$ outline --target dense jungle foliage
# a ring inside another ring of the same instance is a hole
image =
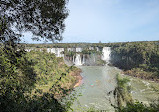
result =
[[[28,44],[22,43],[25,45],[27,46],[25,47],[29,47],[30,49],[30,47],[39,48],[45,48],[43,47],[48,48],[56,47],[55,48],[57,47],[58,48],[73,48],[80,47],[84,48],[93,47],[102,47],[106,45],[110,45],[110,43],[106,44],[108,43],[51,43],[37,44]]]
[[[131,88],[132,88],[129,84],[130,80],[124,76],[120,74],[117,74],[116,80],[117,82],[117,84],[114,90],[107,93],[108,96],[113,95],[115,100],[115,103],[112,103],[112,101],[110,98],[109,100],[112,106],[114,107],[115,111],[116,112],[158,112],[159,110],[159,99],[157,99],[149,104],[143,104],[143,103],[136,100],[135,102],[133,99],[131,93]],[[100,110],[96,111],[99,112],[100,112]]]
[[[159,99],[155,99],[157,100],[152,102],[148,105],[149,104],[145,104],[136,100],[137,101],[134,101],[131,95],[131,86],[129,84],[130,80],[127,78],[126,78],[120,74],[117,74],[116,81],[117,81],[117,85],[116,85],[115,89],[107,93],[108,96],[114,95],[113,96],[115,100],[115,102],[111,102],[114,101],[109,97],[108,99],[112,107],[114,107],[114,111],[117,112],[158,112],[159,110]],[[92,107],[85,110],[88,112],[107,112],[106,110],[94,109],[96,108]],[[83,112],[85,111],[80,111]]]
[[[159,99],[156,99],[156,101],[154,101],[149,104],[143,104],[142,102],[136,101],[133,100],[131,94],[131,86],[128,84],[130,80],[129,79],[122,76],[123,75],[118,74],[117,77],[117,85],[115,89],[115,90],[112,91],[107,94],[113,93],[115,100],[116,104],[112,104],[112,105],[115,109],[116,112],[158,112],[159,110]]]
[[[98,54],[102,54],[102,52],[101,52],[103,47],[111,47],[112,52],[111,53],[111,63],[115,66],[119,67],[119,68],[124,70],[126,74],[132,75],[136,77],[140,77],[140,78],[153,80],[158,81],[157,79],[159,78],[159,41],[145,41],[141,42],[128,42],[110,43],[71,43],[43,44],[30,44],[25,47],[40,48],[44,48],[42,47],[50,48],[54,47],[66,48],[71,48],[82,47],[84,50],[80,53],[85,54],[90,54],[94,53]],[[68,52],[65,49],[65,52],[64,52],[66,55],[71,57],[71,56],[75,55],[75,52],[72,51]],[[99,49],[99,51],[96,51],[96,47],[100,48]],[[95,50],[90,50],[91,47],[95,48],[93,49]]]
[[[68,14],[68,10],[66,6],[68,2],[68,0],[42,0],[0,0],[0,41],[4,42],[9,41],[15,42],[19,42],[23,32],[26,31],[30,31],[33,35],[33,39],[35,40],[39,40],[43,39],[43,41],[49,41],[53,42],[57,41],[62,40],[62,34],[64,31],[65,27],[64,20],[67,18]]]
[[[112,49],[111,57],[111,61],[112,65],[116,66],[124,70],[124,73],[129,75],[133,75],[133,76],[151,80],[158,81],[159,75],[159,41],[147,41],[143,42],[129,42],[119,43],[97,44],[99,43],[93,44],[88,44],[89,45],[87,46],[95,47],[99,45],[99,47],[104,47],[104,46],[113,48]],[[112,91],[108,94],[113,93],[114,95],[115,100],[116,98],[116,105],[112,105],[115,109],[116,111],[121,112],[147,112],[157,112],[159,109],[159,103],[157,102],[153,102],[149,104],[151,105],[146,105],[141,102],[136,102],[132,100],[131,95],[131,91],[130,87],[125,84],[129,81],[126,79],[121,79],[117,76],[117,86],[114,91]],[[84,45],[80,44],[69,44],[70,46],[68,47],[80,47],[84,46],[84,48],[87,44]],[[67,48],[67,44],[57,44],[53,47],[63,47]],[[91,107],[90,111],[99,111],[101,110],[96,110],[92,108]],[[70,53],[70,55],[74,54],[75,53]]]
[[[24,54],[21,50],[14,50],[12,47],[7,49],[3,47],[1,47],[1,84],[1,110],[5,112],[6,111],[19,111],[46,111],[67,111],[72,103],[73,102],[65,102],[65,104],[61,104],[62,101],[58,99],[65,96],[70,91],[73,86],[70,82],[76,83],[76,79],[69,75],[70,72],[78,70],[77,68],[73,67],[69,67],[63,63],[62,58],[56,58],[54,54],[48,53],[47,54],[45,50],[41,52],[39,51],[32,51]],[[114,90],[114,94],[117,104],[116,111],[123,112],[128,112],[132,110],[135,111],[149,111],[156,112],[158,108],[158,104],[156,103],[151,104],[151,106],[148,106],[139,102],[134,103],[130,103],[131,99],[130,95],[126,93],[128,92],[130,93],[129,87],[124,84],[128,82],[126,79],[122,80],[117,77],[117,81],[118,81],[116,89]],[[124,101],[128,102],[126,106],[122,106]],[[90,109],[91,112],[96,110]],[[69,86],[71,88],[66,88]]]
[[[62,101],[67,94],[72,91],[75,84],[77,80],[75,76],[81,72],[75,67],[69,67],[65,64],[64,63],[62,58],[58,58],[53,54],[42,52],[35,51],[29,52],[25,54],[24,53],[20,54],[21,51],[7,50],[6,48],[2,47],[1,46],[0,53],[0,88],[0,110],[3,112],[33,112],[31,111],[38,112],[51,111],[55,112],[56,111],[58,112],[65,111],[70,108],[71,102],[73,101],[69,100],[65,101],[65,103],[61,104]],[[74,76],[70,75],[74,73]]]
[[[72,92],[73,84],[77,82],[75,77],[70,75],[72,72],[76,73],[77,68],[71,67],[66,66],[61,58],[56,58],[55,55],[48,53],[31,51],[33,52],[26,53],[23,46],[19,45],[21,34],[24,31],[30,31],[34,36],[33,40],[40,40],[41,38],[45,41],[49,40],[53,42],[58,41],[62,39],[62,34],[65,28],[64,21],[68,15],[68,11],[66,7],[68,0],[0,0],[0,65],[0,111],[3,112],[65,112],[71,109],[72,101],[76,98],[73,96],[66,100],[65,101],[65,97],[71,90]],[[136,71],[136,67],[140,71],[144,70],[147,74],[152,73],[153,78],[158,78],[158,64],[159,60],[158,46],[158,42],[148,42],[144,43],[125,43],[105,44],[101,43],[97,44],[92,44],[91,46],[97,47],[109,46],[113,48],[121,61],[118,60],[114,62],[114,65],[121,67],[123,69],[128,70],[132,69]],[[131,103],[125,107],[119,109],[119,111],[127,112],[134,111],[134,112],[141,111],[141,112],[148,111],[157,112],[159,106],[153,104],[149,106],[144,105],[141,103]],[[49,47],[76,47],[85,46],[89,47],[90,44],[78,43],[80,44],[62,44],[44,45],[44,46]],[[35,47],[39,48],[43,47],[43,45],[27,45],[30,47]],[[117,64],[124,61],[127,61],[122,65]],[[136,63],[132,62],[137,59]],[[91,108],[89,111],[93,111]],[[126,58],[123,56],[124,54]],[[118,92],[122,92],[121,90]]]
[[[70,74],[78,75],[80,73],[80,69],[79,69],[74,66],[69,67],[64,63],[63,58],[59,58],[55,56],[55,54],[48,53],[44,50],[43,52],[37,51],[32,51],[28,53],[27,53],[26,57],[27,57],[29,61],[30,61],[35,64],[32,66],[36,74],[37,74],[36,79],[36,88],[41,89],[44,91],[42,92],[47,92],[51,89],[53,89],[52,87],[58,80],[60,87],[62,87],[65,92],[69,90],[73,89],[75,84],[78,80],[72,75]],[[57,97],[59,94],[57,93],[53,93],[55,94],[55,97]],[[63,92],[59,90],[60,91],[50,91],[52,92]],[[62,79],[61,77],[62,75]],[[60,94],[61,95],[62,93]],[[56,95],[57,94],[57,96]]]
[[[151,80],[158,81],[159,75],[159,41],[156,41],[152,42],[136,42],[124,43],[116,44],[112,45],[111,62],[113,65],[118,67],[124,70],[126,74],[133,75],[133,76]]]
[[[59,85],[59,81],[63,80],[63,82],[68,82],[66,77],[68,72],[60,74],[64,70],[60,69],[56,69],[60,72],[53,71],[56,73],[52,73],[52,71],[46,71],[41,72],[39,69],[44,67],[44,71],[49,66],[45,63],[44,58],[46,55],[43,58],[41,54],[38,59],[44,63],[40,63],[35,59],[31,59],[32,56],[28,54],[24,51],[24,46],[19,44],[21,39],[23,31],[30,31],[33,35],[33,39],[39,40],[43,39],[45,41],[49,40],[53,42],[58,41],[62,39],[62,34],[65,28],[64,20],[68,15],[68,11],[65,5],[69,2],[66,0],[47,0],[43,1],[35,0],[0,0],[0,44],[1,42],[0,51],[0,111],[3,112],[47,112],[45,111],[59,112],[66,111],[70,106],[71,102],[66,102],[65,104],[61,104],[60,101],[55,98],[54,92],[48,92],[51,91],[55,91],[56,88],[66,93],[67,93],[65,88],[64,90],[61,82]],[[57,77],[57,72],[60,78],[55,77],[56,82],[51,86],[53,87],[45,85],[51,83],[46,83],[46,79],[51,77],[49,76],[53,74]],[[60,63],[61,61],[53,56],[47,57]],[[65,65],[61,65],[66,69]],[[44,90],[44,86],[46,86],[46,90]],[[54,89],[49,90],[50,87]],[[52,65],[50,64],[51,67],[55,67]],[[48,72],[46,77],[46,72]],[[39,67],[38,69],[37,64]]]
[[[108,47],[117,46],[115,47],[122,45],[122,44],[133,43],[142,43],[149,42],[147,43],[152,42],[152,43],[155,42],[159,42],[157,41],[139,41],[135,42],[123,42],[109,43],[49,43],[35,44],[31,44],[21,43],[27,47],[32,48],[30,47],[37,48],[75,48],[80,47],[84,48],[95,47],[103,48],[101,47]]]

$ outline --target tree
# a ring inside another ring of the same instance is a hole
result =
[[[128,85],[129,79],[125,78],[121,78],[119,74],[118,73],[116,77],[117,85],[113,91],[108,92],[107,96],[108,95],[109,95],[113,93],[113,94],[115,101],[116,104],[115,105],[111,103],[111,102],[110,98],[109,100],[112,106],[116,109],[121,110],[121,109],[124,104],[129,105],[127,104],[132,104],[133,102],[133,100],[131,94],[131,87]]]
[[[55,40],[59,40],[63,39],[61,34],[63,33],[65,27],[64,22],[65,19],[68,15],[68,11],[66,7],[68,0],[0,0],[0,38],[1,42],[11,41],[15,42],[19,42],[20,40],[21,33],[24,31],[30,31],[33,33],[34,37],[33,39],[39,40],[41,38],[40,37],[46,40],[55,41]]]
[[[36,95],[32,95],[31,91],[33,90],[36,76],[32,67],[33,62],[28,60],[25,54],[25,52],[22,46],[19,46],[20,38],[23,31],[29,31],[33,33],[34,37],[33,39],[39,40],[40,37],[46,40],[50,40],[54,42],[54,41],[62,39],[62,34],[65,28],[64,21],[68,14],[68,11],[66,7],[68,0],[0,0],[0,43],[3,43],[3,46],[0,46],[0,110],[3,112],[41,112],[45,111],[60,112],[65,111],[65,107],[58,102],[53,96],[55,95],[50,93],[45,93],[40,96]]]

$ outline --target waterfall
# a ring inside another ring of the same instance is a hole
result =
[[[31,48],[29,49],[25,49],[25,51],[30,52],[36,49]]]
[[[76,65],[95,65],[99,64],[96,62],[101,59],[98,58],[100,58],[105,61],[107,62],[105,63],[109,63],[110,59],[111,49],[111,47],[103,47],[102,51],[102,55],[94,53],[88,54],[82,54],[82,51],[86,48],[82,48],[78,47],[77,48],[73,47],[73,48],[48,48],[46,49],[48,53],[53,53],[57,56],[55,57],[62,57],[67,59],[67,60],[71,62],[69,63],[74,63]],[[69,52],[75,52],[73,53],[77,52],[76,53],[75,55],[71,57],[67,57],[67,54],[66,57],[64,57],[64,50],[68,51]],[[98,47],[90,47],[92,46],[88,47],[88,50],[93,50],[100,51],[102,50]],[[30,49],[26,49],[27,52],[29,52],[34,49],[31,48]],[[44,49],[39,49],[41,48],[37,49],[42,52],[43,50]],[[35,48],[34,50],[36,50]]]
[[[56,53],[57,57],[64,57],[64,54],[61,53],[64,51],[64,48],[56,48],[57,54]]]
[[[89,47],[89,50],[94,50],[94,47]]]
[[[110,60],[111,48],[109,47],[103,47],[102,54],[103,52],[102,59],[102,60],[106,61],[108,64]]]
[[[56,54],[56,52],[55,48],[51,48],[50,52]]]
[[[30,49],[25,49],[25,51],[30,52]]]
[[[76,66],[78,66],[82,65],[81,58],[80,54],[76,54],[75,63]]]
[[[64,48],[50,48],[52,49],[48,49],[47,51],[53,53],[58,57],[64,57],[64,54],[62,53],[64,50]]]
[[[83,54],[82,65],[85,64],[85,54],[84,56]]]
[[[76,48],[76,52],[82,52],[82,48]]]
[[[96,51],[99,51],[99,49],[100,48],[96,47]]]
[[[51,49],[49,48],[47,48],[47,53],[50,53],[51,51]]]
[[[95,63],[96,61],[95,54],[93,54],[95,53],[91,54],[91,63]]]
[[[75,63],[75,56],[73,56],[73,63]]]

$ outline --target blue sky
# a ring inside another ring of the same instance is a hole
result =
[[[104,43],[111,42],[137,41],[144,41],[149,40],[147,41],[159,40],[159,0],[69,0],[68,8],[70,11],[69,17],[67,18],[65,22],[66,24],[66,28],[62,38],[64,38],[62,42],[92,42],[92,43],[96,42],[98,43],[100,41]],[[25,33],[24,39],[26,37],[31,37],[30,33]],[[32,43],[31,39],[25,39],[26,42],[30,42]]]

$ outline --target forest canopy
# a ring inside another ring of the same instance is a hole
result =
[[[34,37],[33,39],[38,40],[40,40],[40,37],[46,40],[54,41],[57,40],[61,40],[62,38],[62,34],[65,28],[64,20],[68,15],[68,10],[66,7],[67,2],[68,4],[68,0],[0,0],[0,38],[1,42],[3,42],[11,40],[15,42],[19,42],[22,32],[26,31],[30,31],[33,33]]]
[[[36,88],[37,80],[37,76],[41,75],[41,73],[36,73],[36,69],[33,67],[40,63],[36,62],[36,64],[33,60],[28,60],[27,56],[27,52],[24,50],[24,46],[19,44],[20,38],[24,32],[29,31],[34,34],[34,39],[39,40],[43,38],[45,41],[49,40],[53,42],[58,41],[62,39],[62,34],[65,28],[64,21],[68,15],[68,11],[66,7],[68,0],[0,0],[0,44],[1,42],[0,51],[0,110],[3,112],[45,112],[43,111],[61,112],[66,110],[65,106],[63,105],[55,98],[53,93],[49,93],[48,91],[41,93],[41,91]],[[49,56],[52,57],[54,61],[58,60],[53,54]],[[32,90],[38,90],[35,92],[43,95],[32,94]],[[57,74],[62,80],[62,73]],[[43,80],[41,77],[39,81]],[[63,62],[60,59],[59,62]],[[43,74],[44,77],[47,74]],[[42,64],[43,68],[45,68]],[[56,68],[52,68],[53,70]],[[54,73],[48,74],[50,75]],[[54,63],[51,64],[55,65]],[[53,86],[55,85],[50,85]]]

